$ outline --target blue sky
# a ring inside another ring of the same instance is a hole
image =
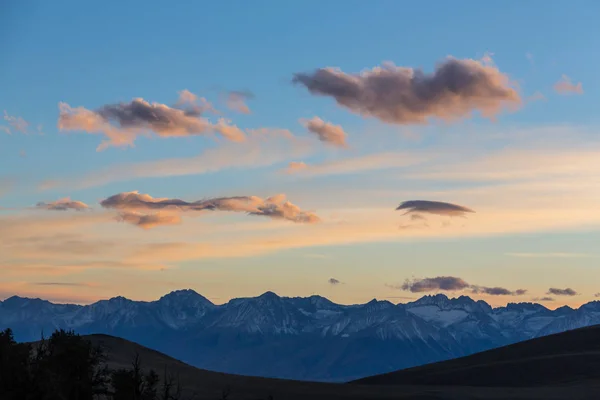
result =
[[[562,1],[426,3],[381,0],[374,3],[334,0],[294,2],[259,1],[181,2],[175,5],[159,1],[104,2],[101,6],[71,1],[6,2],[0,20],[0,40],[4,56],[0,64],[0,110],[29,122],[29,133],[0,134],[0,217],[14,223],[56,224],[71,219],[82,220],[82,226],[42,230],[44,234],[23,233],[19,243],[29,240],[24,251],[7,230],[0,262],[8,277],[0,286],[0,298],[15,292],[84,302],[117,294],[152,300],[166,291],[187,286],[220,300],[272,290],[284,295],[322,294],[342,302],[366,301],[372,298],[422,295],[389,288],[405,280],[448,275],[482,285],[529,289],[529,295],[482,297],[495,304],[542,297],[549,287],[571,285],[582,295],[557,299],[552,305],[589,302],[600,289],[592,284],[600,275],[594,268],[600,215],[594,208],[600,172],[593,169],[597,149],[599,89],[595,46],[600,30],[594,18],[600,10],[596,1],[579,1],[575,5]],[[290,81],[295,73],[336,66],[346,73],[356,73],[389,62],[430,72],[446,57],[479,60],[490,53],[495,66],[516,85],[523,103],[518,111],[499,113],[493,121],[475,116],[450,123],[394,124],[352,113],[328,96],[316,96]],[[239,129],[288,129],[304,144],[290,151],[282,139],[247,144],[256,151],[256,158],[231,168],[244,152],[231,154],[226,140],[200,136],[170,138],[138,137],[134,147],[112,147],[96,152],[102,135],[58,131],[59,102],[92,110],[137,98],[172,106],[184,88],[208,100]],[[89,213],[31,210],[35,203],[69,197],[94,207],[93,215],[104,215],[99,200],[134,189],[153,196],[196,200],[207,197],[249,195],[265,198],[282,192],[299,207],[316,212],[323,221],[322,228],[234,215],[184,218],[181,224],[146,230],[102,220],[95,226]],[[123,240],[131,248],[172,243],[186,244],[185,256],[163,257],[157,263],[168,267],[157,272],[138,267],[149,260],[131,256],[127,249],[110,255],[110,262],[132,260],[133,268],[96,265],[78,269],[69,249],[76,237],[78,246],[93,246],[102,255],[101,245]],[[456,227],[445,230],[435,217],[428,227],[397,233],[403,218],[393,210],[401,201],[421,198],[438,199],[478,208],[477,216],[451,223]],[[342,174],[289,175],[281,171],[292,161],[346,169],[366,154],[381,160],[423,159],[405,166],[366,168],[362,165]],[[330,148],[317,140],[298,120],[317,116],[343,128],[348,137],[349,149]],[[176,168],[192,160],[207,167],[206,151],[215,151],[221,167],[211,173],[161,174],[156,162]],[[192,252],[188,247],[229,245],[238,249],[283,238],[295,244],[268,247],[256,254],[245,250],[232,258],[227,251]],[[249,115],[229,111],[222,98],[228,91],[252,91]],[[561,95],[552,88],[564,74],[583,87],[583,94]],[[359,233],[349,235],[335,223],[349,223]],[[144,290],[122,282],[148,281]],[[61,183],[42,190],[39,185],[49,180]],[[328,277],[339,279],[345,285],[329,286]],[[39,282],[82,284],[43,286]],[[538,92],[545,100],[528,101]]]

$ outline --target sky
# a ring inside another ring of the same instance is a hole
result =
[[[105,1],[101,7],[68,0],[23,2],[6,0],[0,8],[0,218],[0,299],[16,295],[83,304],[119,295],[138,300],[153,300],[175,289],[191,288],[217,303],[270,291],[286,296],[321,295],[343,304],[363,303],[374,298],[403,303],[427,294],[467,295],[500,306],[510,302],[538,301],[550,308],[579,305],[600,297],[600,210],[600,113],[599,53],[593,51],[600,33],[596,20],[600,4],[593,1],[564,1],[421,3],[402,1],[223,1],[217,2]]]

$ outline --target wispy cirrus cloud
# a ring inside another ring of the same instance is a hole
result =
[[[345,148],[347,147],[346,138],[347,135],[341,126],[332,124],[332,123],[324,121],[320,118],[316,116],[310,119],[301,119],[300,121],[308,130],[310,132],[316,135],[319,139],[321,141],[336,147]]]
[[[561,296],[575,296],[579,294],[573,289],[571,288],[559,289],[561,288],[550,288],[547,293],[548,294],[556,295]]]
[[[40,202],[36,204],[36,208],[54,211],[65,211],[69,210],[82,211],[90,209],[88,205],[80,201],[71,200],[71,199],[67,197],[53,202]]]
[[[107,104],[96,110],[90,110],[83,107],[72,107],[68,104],[63,102],[59,103],[59,112],[58,128],[62,131],[81,131],[94,134],[102,134],[107,138],[97,149],[102,150],[110,146],[133,146],[137,136],[153,132],[160,137],[180,137],[213,133],[217,133],[232,141],[244,141],[245,135],[241,130],[224,119],[219,119],[217,123],[212,123],[206,118],[202,117],[202,112],[207,111],[204,106],[188,102],[196,100],[189,91],[180,96],[179,106],[172,107],[159,103],[151,103],[141,98],[136,98],[127,103]]]
[[[314,164],[307,164],[303,162],[290,162],[287,168],[281,171],[290,174],[294,174],[307,177],[333,175],[340,175],[366,172],[371,171],[415,166],[430,160],[435,157],[435,153],[425,154],[405,152],[383,152],[346,158]]]
[[[512,257],[529,258],[582,258],[593,257],[593,255],[584,253],[555,252],[543,252],[539,253],[507,253],[504,255]]]
[[[3,129],[6,133],[10,134],[12,129],[22,133],[27,133],[29,125],[29,123],[21,117],[12,116],[8,114],[6,110],[4,110],[4,120],[9,124],[11,128],[7,127],[3,127]]]
[[[33,285],[40,286],[64,286],[83,287],[87,287],[92,286],[88,283],[70,282],[34,282]]]
[[[514,148],[490,152],[484,155],[476,155],[463,160],[457,159],[428,165],[415,172],[410,171],[408,175],[414,179],[421,179],[466,182],[493,182],[506,181],[511,183],[534,180],[538,183],[543,180],[555,180],[560,177],[567,177],[600,175],[600,168],[596,160],[600,153],[600,145],[595,141],[585,146],[577,145],[566,145],[558,149],[556,145],[544,146],[540,144],[535,148]],[[584,143],[583,139],[580,143]]]
[[[169,158],[152,161],[133,163],[122,163],[68,179],[52,179],[42,182],[37,186],[41,190],[63,187],[70,187],[81,189],[105,185],[109,183],[127,181],[142,178],[154,178],[206,174],[231,169],[253,169],[266,167],[295,158],[304,157],[314,153],[316,148],[310,139],[296,137],[289,130],[281,129],[262,128],[247,131],[247,138],[245,142],[225,142],[215,147],[209,148],[192,157]]]
[[[571,78],[563,74],[560,80],[554,84],[554,90],[558,93],[562,95],[573,94],[583,94],[583,90],[581,82],[574,84],[571,79]]]
[[[507,106],[518,106],[521,102],[521,98],[508,76],[501,72],[490,62],[449,57],[437,65],[434,73],[426,74],[421,70],[408,67],[399,67],[389,62],[380,67],[357,74],[349,74],[335,68],[322,68],[310,73],[298,73],[294,75],[293,82],[304,86],[314,95],[333,97],[339,105],[355,113],[368,117],[373,117],[385,122],[395,124],[422,124],[433,118],[445,120],[453,120],[470,116],[473,111],[478,111],[485,117],[492,118]]]

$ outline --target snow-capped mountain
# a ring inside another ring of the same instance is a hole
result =
[[[151,302],[133,301],[120,296],[84,306],[55,304],[44,300],[12,297],[0,302],[0,329],[12,327],[18,340],[27,341],[39,339],[42,332],[48,334],[58,328],[72,329],[80,333],[103,333],[121,336],[164,352],[197,366],[225,372],[286,378],[337,381],[351,379],[460,356],[531,338],[600,323],[600,301],[590,302],[577,309],[567,307],[551,310],[536,303],[509,303],[506,307],[493,308],[484,301],[476,301],[466,296],[451,299],[442,294],[423,297],[411,303],[396,305],[388,301],[373,300],[365,304],[353,305],[340,305],[320,296],[288,298],[269,292],[257,297],[233,299],[224,305],[216,305],[192,290],[178,290]]]

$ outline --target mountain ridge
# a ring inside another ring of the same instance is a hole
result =
[[[136,301],[120,296],[86,305],[56,304],[40,299],[31,299],[15,296],[0,302],[0,328],[12,328],[18,341],[31,341],[39,339],[41,332],[50,332],[56,329],[71,329],[83,334],[101,333],[119,336],[173,356],[198,367],[223,372],[281,378],[329,381],[349,380],[463,356],[533,338],[600,323],[600,302],[591,302],[574,309],[566,307],[551,310],[537,303],[510,303],[503,307],[492,307],[488,303],[465,296],[450,298],[443,294],[427,295],[412,302],[395,304],[388,301],[375,299],[363,304],[345,305],[337,304],[322,296],[282,297],[270,291],[256,297],[237,298],[219,306],[191,289],[172,291],[154,301]]]

